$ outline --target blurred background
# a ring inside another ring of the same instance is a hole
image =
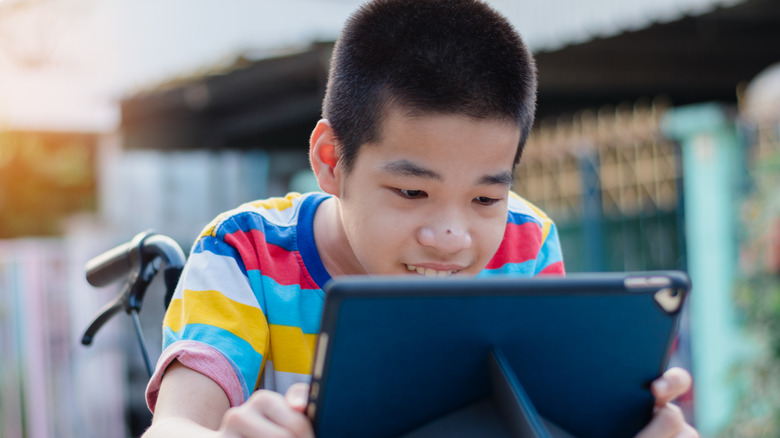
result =
[[[82,332],[100,308],[120,290],[91,288],[83,278],[86,260],[148,228],[172,236],[186,251],[202,227],[218,213],[251,199],[317,189],[307,163],[308,136],[320,114],[331,48],[344,21],[361,0],[214,1],[151,0],[0,0],[0,437],[120,437],[140,435],[150,420],[143,397],[147,377],[128,317],[120,315],[104,327],[89,350],[78,343]],[[686,269],[694,284],[671,361],[692,371],[695,385],[679,402],[704,437],[780,437],[780,79],[780,1],[771,0],[491,0],[516,26],[537,57],[540,80],[537,122],[516,175],[516,191],[542,207],[559,225],[568,272]],[[147,297],[142,319],[153,361],[159,355],[163,289],[155,283]]]

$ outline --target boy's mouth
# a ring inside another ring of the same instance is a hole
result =
[[[409,271],[413,271],[420,275],[423,275],[427,277],[447,277],[451,276],[460,270],[436,270],[431,268],[407,264],[406,266]]]

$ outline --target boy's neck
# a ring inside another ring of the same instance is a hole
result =
[[[322,202],[318,207],[315,213],[313,227],[315,244],[323,265],[331,277],[350,275],[365,274],[363,267],[358,261],[346,237],[341,220],[337,197],[332,197]]]

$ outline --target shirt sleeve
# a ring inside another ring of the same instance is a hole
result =
[[[228,397],[231,406],[240,405],[244,400],[244,395],[240,380],[233,367],[227,359],[220,351],[200,342],[183,340],[174,343],[164,350],[157,364],[156,369],[147,385],[146,398],[147,405],[152,413],[154,412],[160,387],[165,370],[174,360],[178,360],[182,365],[197,371],[213,380],[221,387]]]
[[[209,377],[222,387],[229,399],[232,407],[244,402],[256,387],[269,344],[269,327],[265,316],[251,285],[250,279],[239,251],[211,228],[204,232],[193,247],[163,322],[163,353],[147,388],[147,402],[153,412],[160,383],[166,367],[176,358],[184,365]]]
[[[510,203],[505,232],[501,244],[493,257],[479,276],[486,277],[497,275],[507,275],[525,277],[530,277],[538,275],[564,275],[564,269],[561,249],[556,225],[544,212],[513,192],[510,192]]]
[[[536,258],[536,267],[534,275],[565,275],[565,271],[560,243],[556,225],[552,220],[547,219],[543,224],[542,229],[542,240],[540,248]]]

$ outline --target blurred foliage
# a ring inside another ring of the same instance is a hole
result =
[[[735,371],[741,384],[740,400],[732,424],[720,435],[726,437],[780,437],[780,124],[772,125],[768,136],[766,126],[760,135],[751,135],[752,145],[748,150],[753,153],[752,159],[748,159],[749,190],[742,207],[740,246],[740,276],[735,293],[736,303],[743,313],[745,327],[751,339],[755,342],[754,349]]]
[[[96,202],[96,137],[91,134],[68,133],[0,132],[0,238],[10,238],[26,236],[54,236],[62,233],[64,219],[75,212],[94,211]]]

